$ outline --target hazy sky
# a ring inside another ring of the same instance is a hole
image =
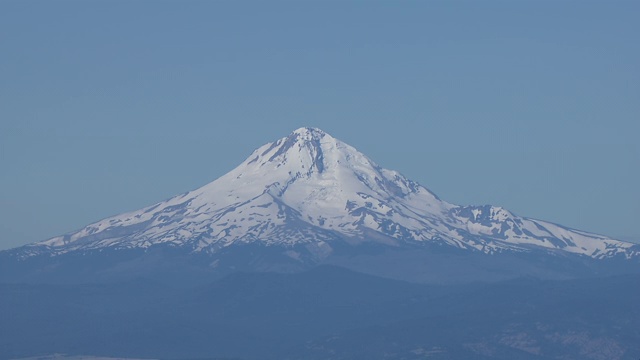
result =
[[[42,1],[0,1],[0,248],[8,248],[69,232],[105,217],[145,206],[212,181],[243,161],[256,147],[285,136],[300,126],[315,126],[356,147],[384,167],[394,169],[423,184],[445,200],[459,204],[495,204],[519,214],[608,235],[640,237],[640,38],[640,2],[581,1],[359,2],[274,2]]]

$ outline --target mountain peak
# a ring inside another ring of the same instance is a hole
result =
[[[256,243],[289,247],[304,244],[319,258],[327,257],[337,243],[379,242],[390,245],[437,243],[491,254],[504,251],[529,251],[533,248],[568,252],[596,257],[610,257],[621,253],[628,257],[640,255],[638,247],[601,236],[573,230],[542,221],[518,217],[503,209],[491,206],[457,206],[441,200],[426,188],[394,171],[382,168],[353,147],[334,138],[318,128],[302,127],[287,136],[256,149],[242,164],[218,179],[200,188],[144,209],[102,220],[76,232],[42,242],[27,248],[33,250],[63,252],[106,248],[143,248],[167,243],[213,253],[233,244]]]
[[[286,137],[264,145],[253,152],[242,165],[265,169],[274,167],[281,171],[285,169],[291,173],[295,173],[299,172],[308,173],[314,169],[321,174],[325,169],[325,153],[335,151],[341,146],[337,140],[318,128],[308,127],[303,127],[294,131]]]
[[[318,140],[329,134],[318,128],[312,127],[301,127],[292,132],[291,136],[297,136],[303,140]]]

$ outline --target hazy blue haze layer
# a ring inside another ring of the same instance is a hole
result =
[[[640,354],[640,331],[636,325],[640,319],[636,304],[640,301],[640,293],[633,290],[640,279],[635,275],[583,280],[543,281],[530,278],[497,283],[456,286],[420,285],[369,276],[331,267],[319,267],[310,271],[296,274],[240,273],[196,286],[168,286],[146,281],[67,285],[0,284],[0,356],[9,358],[58,353],[158,359],[417,359],[480,359],[574,360],[591,359],[636,360]]]

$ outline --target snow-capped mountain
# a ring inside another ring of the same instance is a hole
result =
[[[405,245],[439,244],[488,254],[542,250],[546,252],[579,254],[594,258],[620,256],[628,258],[640,256],[639,246],[537,220],[517,216],[503,208],[492,206],[457,206],[440,199],[426,188],[394,171],[382,168],[354,148],[315,128],[300,128],[286,137],[258,148],[238,167],[214,181],[200,188],[145,208],[105,219],[72,233],[16,249],[22,259],[41,254],[57,255],[73,252],[112,249],[149,248],[162,244],[186,249],[190,252],[213,254],[238,244],[257,244],[283,248],[287,256],[296,259],[301,255],[291,248],[303,246],[317,259],[323,259],[333,252],[336,244],[355,246],[362,243],[372,243],[398,247]]]

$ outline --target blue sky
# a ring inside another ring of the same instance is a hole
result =
[[[315,126],[352,145],[386,168],[395,169],[424,185],[446,200],[460,204],[495,204],[517,213],[611,236],[640,237],[640,146],[637,139],[640,132],[640,2],[605,1],[397,2],[393,1],[301,2],[3,1],[0,6],[0,250],[68,232],[110,215],[133,210],[208,183],[233,168],[260,145],[285,136],[300,126]]]

